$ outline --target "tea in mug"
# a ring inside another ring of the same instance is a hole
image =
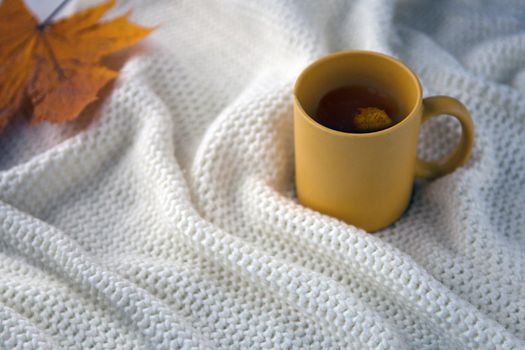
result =
[[[314,119],[319,123],[329,128],[343,132],[356,133],[361,133],[378,131],[390,127],[400,121],[402,118],[399,114],[399,109],[394,100],[390,96],[371,87],[356,85],[340,87],[330,91],[321,98]]]

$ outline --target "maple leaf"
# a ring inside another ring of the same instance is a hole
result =
[[[99,22],[105,13],[115,5],[115,0],[111,0],[84,10],[54,23],[50,20],[57,11],[40,24],[36,18],[28,9],[22,0],[4,0],[0,5],[0,130],[5,126],[26,100],[30,101],[33,107],[32,123],[43,121],[62,122],[74,119],[88,104],[96,99],[98,91],[119,73],[100,64],[102,58],[116,51],[134,45],[154,29],[139,26],[128,21],[129,13],[104,22]]]

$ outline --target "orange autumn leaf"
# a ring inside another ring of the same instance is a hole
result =
[[[28,9],[22,0],[4,0],[0,5],[0,130],[5,126],[26,100],[31,102],[33,109],[32,122],[48,121],[53,122],[62,122],[74,119],[88,104],[96,99],[98,91],[111,80],[117,76],[117,72],[104,66],[99,62],[102,58],[116,51],[134,45],[153,30],[128,22],[128,14],[103,22],[99,22],[103,15],[114,6],[115,1],[111,0],[79,12],[69,17],[53,23],[44,22],[39,24],[36,18]]]

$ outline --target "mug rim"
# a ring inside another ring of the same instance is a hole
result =
[[[338,136],[349,137],[369,137],[378,136],[392,132],[400,128],[416,115],[422,104],[422,88],[419,80],[417,76],[409,67],[399,60],[390,56],[379,52],[366,50],[346,50],[328,54],[317,59],[311,63],[305,68],[301,72],[295,82],[293,92],[295,104],[310,123],[324,131]],[[297,96],[298,87],[306,75],[317,66],[325,62],[341,56],[351,56],[353,55],[365,55],[378,57],[384,59],[393,63],[408,74],[412,79],[417,91],[417,100],[410,112],[399,122],[390,127],[381,130],[363,133],[351,133],[332,129],[321,124],[312,118],[304,109]]]

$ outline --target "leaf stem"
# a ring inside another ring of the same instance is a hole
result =
[[[38,29],[41,30],[43,30],[54,18],[70,1],[71,0],[63,0],[58,6],[58,7],[54,9],[48,17],[38,25]]]

